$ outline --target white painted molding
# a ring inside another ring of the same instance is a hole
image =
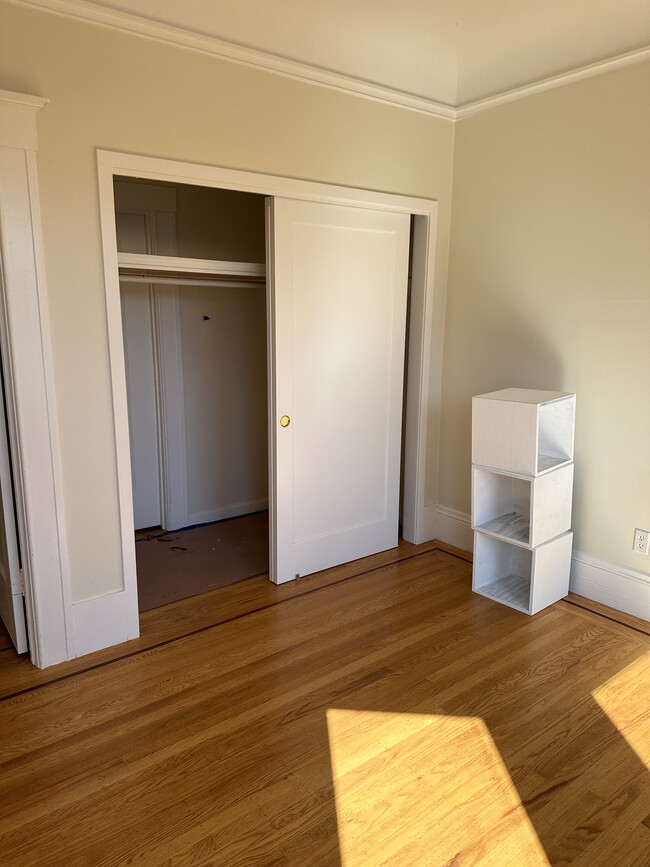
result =
[[[26,94],[13,92],[13,91],[0,90],[0,101],[5,105],[12,105],[33,110],[34,112],[38,111],[51,101],[47,98]]]
[[[60,455],[40,215],[36,161],[36,114],[47,101],[38,97],[1,92],[0,100],[0,255],[2,259],[3,289],[1,300],[0,324],[8,419],[16,497],[17,514],[25,583],[25,596],[31,660],[36,666],[45,667],[74,656],[74,646]]]
[[[211,510],[194,513],[189,514],[189,526],[211,523],[232,518],[254,513],[268,509],[268,498],[264,498],[247,502],[229,504],[225,506]]]
[[[458,106],[455,113],[455,119],[459,120],[488,110],[492,108],[525,98],[529,96],[547,91],[583,80],[621,68],[650,60],[650,47],[629,52],[561,74],[549,77],[533,83],[482,99],[471,102]]]
[[[570,590],[580,595],[640,618],[650,621],[650,575],[591,557],[575,550],[573,554],[570,582]]]
[[[113,10],[82,0],[10,0],[19,5],[33,7],[138,35],[157,41],[187,48],[250,67],[274,73],[301,82],[318,85],[334,90],[359,96],[386,104],[407,108],[414,111],[453,120],[455,116],[455,108],[433,100],[299,62],[291,59],[238,45],[201,33],[151,20],[130,13]]]
[[[473,552],[473,534],[470,515],[442,505],[436,507],[436,535],[437,539],[465,551]]]
[[[650,59],[650,47],[629,52],[492,96],[456,106],[442,103],[420,95],[398,90],[259,50],[245,47],[201,33],[151,20],[134,14],[107,8],[86,0],[8,0],[15,4],[39,9],[121,31],[135,34],[160,42],[175,45],[215,56],[221,59],[280,75],[300,82],[318,85],[326,88],[453,121],[468,117],[509,102]]]
[[[416,540],[408,538],[402,534],[405,539],[416,544],[421,544],[438,538],[437,529],[437,506],[434,504],[430,505],[426,505],[422,508],[419,523],[419,534]]]
[[[0,147],[14,148],[29,151],[37,151],[36,114],[50,101],[44,98],[0,90]]]
[[[650,621],[650,575],[589,556],[579,551],[574,551],[572,557],[570,584],[571,591],[590,599],[627,613]],[[446,543],[470,552],[474,549],[470,515],[440,505],[427,507],[431,512],[436,511],[435,526],[435,538]]]
[[[72,604],[75,639],[75,656],[81,656],[111,646],[122,643],[136,637],[129,628],[128,603],[127,595],[123,591]]]

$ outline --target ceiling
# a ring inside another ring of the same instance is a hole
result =
[[[646,0],[432,0],[182,0],[94,0],[23,0],[27,3],[61,11],[129,13],[137,16],[267,55],[259,65],[273,66],[289,60],[326,74],[330,73],[433,103],[457,107],[647,47],[650,43],[650,3]]]

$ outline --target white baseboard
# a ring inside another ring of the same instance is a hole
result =
[[[572,559],[570,590],[580,595],[640,618],[650,621],[650,575],[591,557],[575,550]],[[138,634],[138,622],[129,624],[126,594],[124,591],[73,604],[74,642],[74,654],[79,656],[135,638]],[[473,536],[468,515],[447,507],[432,505],[426,509],[427,529],[431,537],[466,551],[473,550]],[[217,520],[267,508],[266,499],[227,508],[242,510],[229,514],[223,514],[224,510],[208,513],[199,513],[200,516],[218,514],[216,518],[207,517],[195,522]]]
[[[122,643],[136,637],[139,633],[138,623],[129,623],[129,616],[126,591],[115,593],[72,604],[74,631],[74,655],[78,657],[111,646]]]
[[[402,528],[402,535],[405,540],[417,545],[430,541],[436,538],[437,522],[437,507],[435,503],[424,507],[420,513],[416,528],[416,538],[409,538],[404,532],[404,528]]]
[[[448,507],[437,505],[436,510],[437,514],[435,538],[448,544],[469,552],[473,552],[473,532],[471,528],[471,520],[469,515]]]
[[[580,595],[640,618],[650,621],[650,576],[644,573],[591,557],[574,550],[570,581],[570,590]]]
[[[647,574],[592,557],[575,550],[572,556],[570,590],[580,595],[637,617],[650,621],[650,578]],[[430,519],[434,532],[432,537],[466,551],[473,551],[473,534],[470,515],[439,505],[427,507],[427,516],[431,512]]]
[[[193,513],[189,514],[189,526],[213,522],[227,519],[268,509],[268,498],[232,504],[231,504],[211,510]]]

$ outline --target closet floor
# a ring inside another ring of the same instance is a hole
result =
[[[268,512],[265,511],[184,530],[158,534],[139,534],[136,543],[139,607],[140,611],[147,611],[192,596],[234,583],[241,580],[268,572]]]

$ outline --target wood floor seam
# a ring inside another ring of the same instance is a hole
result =
[[[65,674],[42,683],[33,685],[0,697],[0,704],[10,700],[68,680],[80,675],[94,671],[178,642],[199,634],[218,628],[280,605],[296,600],[328,588],[337,586],[387,568],[436,552],[438,548],[430,548],[425,551],[417,552],[395,560],[331,582],[305,591],[287,598],[275,601],[215,623],[204,626],[151,645],[145,648],[141,648],[114,658]],[[255,580],[256,575],[251,578],[243,580]]]
[[[646,631],[632,624],[623,622],[600,611],[595,611],[587,606],[581,605],[575,601],[567,597],[560,601],[562,601],[579,609],[617,624],[647,637],[650,636],[650,623],[647,631]]]

